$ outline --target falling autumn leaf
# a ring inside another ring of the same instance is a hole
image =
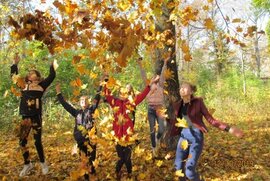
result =
[[[183,139],[181,143],[181,145],[180,145],[182,150],[186,150],[188,147],[188,141],[184,139]]]
[[[181,171],[183,170],[177,170],[175,173],[176,176],[179,177],[184,177],[185,176],[183,172]]]
[[[207,28],[205,29],[212,30],[214,29],[214,24],[212,19],[208,18],[204,20],[204,26]]]

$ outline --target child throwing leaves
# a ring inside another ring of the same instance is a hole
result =
[[[95,168],[93,164],[96,158],[96,144],[93,143],[89,137],[88,132],[90,131],[94,131],[95,127],[95,122],[92,115],[94,113],[98,106],[100,101],[100,92],[102,87],[100,85],[98,92],[95,97],[93,105],[90,105],[88,96],[84,96],[80,97],[80,101],[79,103],[81,108],[80,109],[76,109],[64,100],[63,96],[61,92],[60,84],[56,84],[56,90],[58,99],[61,104],[65,109],[67,111],[74,117],[75,117],[74,136],[75,139],[79,148],[82,160],[83,167],[87,167],[90,166],[90,170],[87,169],[85,174],[84,176],[86,180],[89,180],[89,176],[88,172],[91,174],[95,174],[96,172]],[[89,159],[87,160],[83,159],[85,158]]]
[[[25,80],[20,82],[17,81],[17,85],[21,88],[21,93],[19,111],[22,119],[19,136],[19,143],[22,149],[23,156],[24,160],[24,167],[20,173],[20,177],[27,175],[33,167],[33,165],[30,161],[29,156],[29,152],[27,148],[27,140],[31,129],[34,129],[34,134],[35,146],[39,157],[40,163],[42,170],[42,174],[47,174],[49,170],[48,166],[45,162],[43,147],[41,139],[42,133],[42,103],[41,99],[44,93],[48,87],[53,81],[56,75],[55,71],[58,65],[55,60],[50,67],[50,72],[48,77],[44,79],[41,76],[40,72],[36,70],[30,70],[25,78]],[[16,79],[18,72],[18,64],[20,59],[17,53],[16,55],[13,64],[11,67],[11,74],[13,79]]]
[[[151,85],[150,90],[146,98],[148,105],[148,118],[150,130],[150,136],[152,149],[153,157],[157,157],[158,151],[160,144],[161,137],[163,136],[165,130],[166,122],[165,116],[161,113],[164,108],[164,91],[165,75],[165,71],[167,68],[167,63],[170,57],[169,57],[164,60],[164,62],[160,75],[160,80],[156,82]],[[138,63],[141,74],[143,80],[145,85],[147,85],[147,79],[145,71],[142,66],[142,58],[139,58],[137,62]],[[157,134],[155,128],[156,122],[158,125],[158,129]]]
[[[211,114],[208,111],[204,103],[202,98],[196,97],[193,95],[196,91],[196,87],[189,83],[184,83],[181,85],[180,92],[181,100],[174,105],[175,111],[175,115],[180,118],[185,120],[184,124],[185,128],[182,129],[181,136],[178,143],[176,153],[175,163],[175,167],[177,172],[184,172],[185,177],[180,177],[180,181],[183,181],[187,179],[194,181],[199,181],[201,180],[196,170],[196,165],[202,151],[203,147],[204,133],[208,132],[202,118],[204,117],[209,123],[215,127],[219,128],[221,130],[226,131],[238,137],[242,137],[243,135],[242,131],[235,127],[231,127],[224,123],[213,118]]]
[[[131,116],[130,118],[130,113],[135,109],[137,105],[141,103],[149,92],[150,90],[150,86],[155,82],[159,81],[159,76],[155,77],[150,82],[140,94],[134,96],[134,100],[128,99],[128,93],[124,89],[120,89],[119,97],[114,97],[106,86],[104,86],[104,94],[107,101],[113,109],[114,113],[113,130],[117,140],[116,150],[118,155],[119,159],[116,164],[116,174],[117,180],[121,180],[121,169],[124,163],[125,164],[128,172],[128,177],[131,177],[132,172],[131,151],[131,145],[133,144],[130,139],[133,133],[134,129],[134,125]]]

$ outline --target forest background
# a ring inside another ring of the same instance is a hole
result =
[[[182,81],[189,81],[199,86],[196,95],[203,97],[207,105],[214,116],[232,125],[236,125],[244,131],[245,137],[238,140],[227,134],[221,132],[207,124],[210,131],[205,137],[205,144],[198,168],[206,180],[270,180],[270,81],[270,60],[269,56],[270,26],[269,14],[270,4],[269,0],[243,0],[239,1],[227,0],[196,0],[176,1],[142,0],[126,1],[122,0],[68,1],[33,1],[29,0],[17,1],[1,0],[0,48],[1,79],[0,84],[0,178],[4,180],[17,179],[22,162],[16,134],[20,119],[18,113],[19,91],[14,84],[22,79],[11,80],[10,69],[14,55],[18,52],[22,59],[19,65],[21,77],[31,68],[37,68],[45,77],[48,73],[50,64],[55,58],[59,65],[56,79],[44,95],[43,120],[43,139],[46,157],[50,167],[50,173],[46,176],[40,176],[38,171],[34,171],[29,178],[33,180],[51,180],[76,179],[79,175],[77,168],[79,161],[78,155],[72,155],[71,151],[75,142],[72,136],[73,118],[56,102],[55,83],[60,81],[64,96],[76,106],[79,95],[88,94],[94,96],[100,78],[105,71],[111,78],[109,82],[114,91],[129,83],[133,85],[137,93],[144,88],[136,60],[140,57],[149,78],[155,74],[160,72],[164,59],[171,55],[166,76],[166,84],[165,93],[169,119],[171,115],[171,104],[179,99],[178,88]],[[142,142],[133,150],[134,180],[174,180],[173,161],[170,157],[175,153],[174,149],[163,149],[160,159],[152,159],[145,102],[136,110],[136,123],[135,127]],[[107,180],[114,179],[114,161],[117,157],[114,148],[114,142],[110,141],[112,116],[107,105],[103,103],[95,115],[99,126],[99,136],[104,140],[98,148],[97,171],[97,178]],[[38,160],[31,140],[29,144],[33,160]]]

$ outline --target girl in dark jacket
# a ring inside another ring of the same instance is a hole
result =
[[[203,142],[204,138],[203,134],[207,132],[206,126],[203,122],[202,118],[204,117],[209,123],[215,127],[219,128],[221,130],[226,131],[238,137],[242,137],[243,134],[241,130],[235,127],[231,127],[224,123],[213,118],[211,114],[208,111],[204,103],[202,98],[194,97],[193,94],[196,90],[196,87],[189,83],[183,83],[180,89],[181,100],[174,105],[175,111],[175,115],[180,118],[186,120],[186,127],[182,129],[181,136],[178,143],[176,153],[175,165],[176,171],[182,170],[186,176],[179,179],[184,181],[187,178],[193,181],[199,181],[201,180],[198,173],[196,171],[196,165],[203,148]],[[185,142],[188,147],[183,146]]]
[[[96,144],[92,143],[87,133],[93,128],[94,130],[95,128],[95,123],[92,114],[95,114],[94,113],[98,106],[100,101],[100,92],[102,87],[100,85],[98,92],[95,97],[93,105],[90,105],[88,96],[82,96],[80,99],[80,103],[81,109],[76,109],[64,100],[64,99],[61,93],[60,84],[57,84],[56,87],[57,96],[59,101],[65,109],[67,111],[74,117],[75,117],[74,136],[81,154],[82,158],[82,164],[87,167],[90,166],[90,171],[86,170],[86,174],[84,176],[86,180],[89,180],[89,176],[88,172],[90,172],[90,174],[95,174],[95,169],[93,165],[94,160],[95,162],[96,156]],[[86,161],[83,158],[86,156],[88,158],[87,163],[83,163]]]
[[[48,77],[43,80],[40,74],[37,70],[30,70],[23,83],[16,81],[17,85],[21,88],[21,97],[19,111],[22,118],[21,126],[19,135],[20,139],[20,145],[22,149],[24,161],[24,166],[20,174],[21,177],[27,175],[33,166],[29,159],[29,152],[27,148],[27,139],[32,127],[34,130],[34,137],[36,149],[40,160],[42,170],[42,174],[47,174],[49,170],[44,157],[43,146],[41,141],[42,127],[42,104],[41,99],[44,93],[49,86],[55,78],[57,65],[55,60],[50,67],[50,72]],[[13,80],[18,80],[18,64],[20,60],[18,54],[16,54],[13,65],[11,67],[11,73]]]

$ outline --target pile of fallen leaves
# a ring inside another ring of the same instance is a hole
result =
[[[205,142],[204,149],[198,164],[198,169],[202,176],[207,180],[218,180],[222,181],[227,180],[270,180],[270,164],[269,160],[270,156],[270,127],[269,129],[270,119],[265,119],[251,120],[247,117],[237,124],[245,131],[245,136],[241,139],[237,139],[226,133],[210,127],[210,132],[205,135]],[[37,155],[34,147],[34,143],[31,133],[28,145],[30,149],[31,159],[35,166],[31,173],[21,180],[73,180],[79,176],[80,172],[80,158],[78,154],[74,153],[74,148],[75,142],[72,135],[72,130],[64,132],[56,127],[52,130],[45,126],[43,134],[43,139],[44,149],[48,164],[50,168],[49,174],[45,176],[41,175],[41,172]],[[175,174],[173,170],[175,151],[167,151],[163,147],[158,158],[152,159],[148,124],[142,114],[137,117],[137,124],[135,128],[139,134],[140,144],[133,147],[132,161],[133,165],[133,171],[132,180],[152,180],[156,181],[165,180],[175,180]],[[23,166],[23,161],[18,144],[17,138],[11,133],[1,133],[0,146],[0,176],[1,180],[19,180],[19,173]],[[97,174],[91,177],[91,180],[115,180],[115,165],[117,158],[114,142],[106,140],[97,145],[97,158],[95,163]],[[108,116],[103,122],[99,122],[101,131],[105,127],[111,128],[111,125],[104,122],[111,120]],[[122,180],[128,180],[124,165],[123,169],[124,173]],[[106,133],[98,132],[99,137]]]

